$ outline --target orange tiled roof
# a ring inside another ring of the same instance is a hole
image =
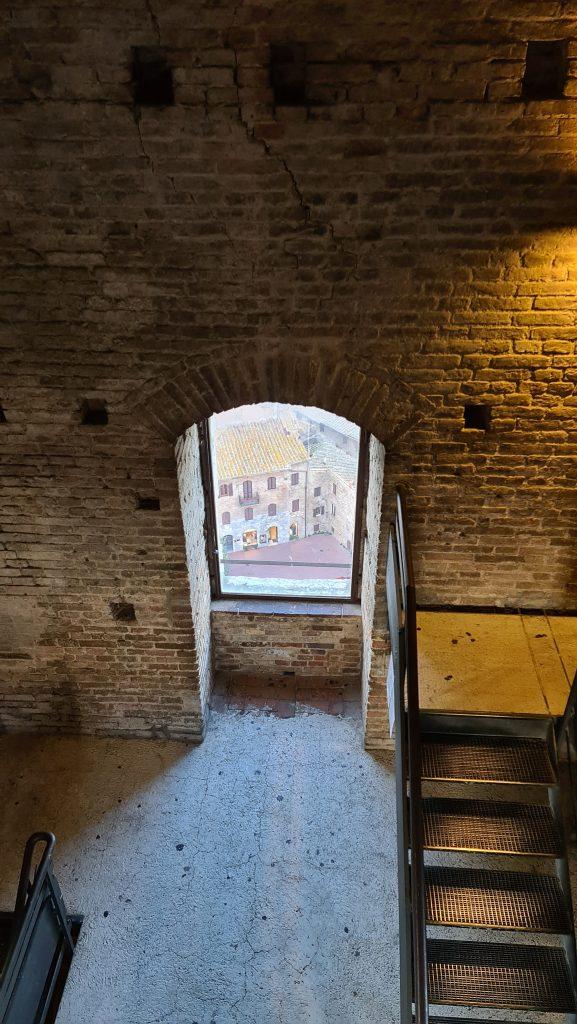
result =
[[[283,469],[308,460],[308,452],[296,434],[296,429],[292,432],[287,421],[271,419],[248,424],[238,424],[216,430],[215,438],[217,470],[219,481],[251,476]]]

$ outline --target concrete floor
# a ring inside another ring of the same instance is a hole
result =
[[[571,683],[577,669],[577,616],[562,616],[425,611],[418,614],[419,641],[419,671],[421,707],[440,710],[547,715],[561,715],[564,711]]]
[[[389,756],[376,758],[363,751],[359,705],[344,694],[346,706],[325,710],[299,702],[290,718],[224,701],[213,711],[205,744],[194,748],[170,742],[4,736],[0,741],[3,769],[0,781],[2,872],[0,907],[11,906],[24,839],[34,829],[49,828],[57,834],[56,871],[69,908],[86,916],[58,1019],[61,1024],[247,1024],[391,1024],[398,1019],[397,936],[394,777]]]

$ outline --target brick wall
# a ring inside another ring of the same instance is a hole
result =
[[[212,622],[215,673],[229,674],[280,675],[288,673],[298,676],[323,678],[336,682],[358,682],[361,668],[361,618],[357,611],[335,615],[322,614],[320,607],[312,613],[295,614],[278,612],[267,614],[245,611],[213,611]]]
[[[29,428],[24,419],[7,427],[11,451],[3,456],[2,540],[4,557],[0,601],[0,726],[5,730],[158,736],[195,739],[203,732],[197,668],[174,458],[172,447],[139,428],[128,418],[112,414],[108,426],[81,426],[74,399],[68,395],[72,413],[39,427]],[[134,619],[114,619],[112,605],[132,605]],[[151,510],[138,507],[141,498],[157,498],[160,508]]]
[[[331,7],[307,0],[296,5],[172,3],[169,7],[81,0],[68,8],[30,0],[11,11],[0,88],[3,129],[0,171],[6,211],[1,225],[0,444],[2,459],[2,613],[11,630],[0,668],[6,725],[140,731],[201,728],[193,630],[181,603],[189,593],[172,446],[185,429],[213,410],[269,399],[324,406],[361,424],[386,445],[385,518],[397,480],[406,484],[416,550],[416,579],[420,601],[567,608],[577,607],[576,536],[577,423],[575,310],[577,197],[575,185],[577,11],[573,3],[399,0]],[[568,38],[569,77],[563,99],[527,102],[520,95],[528,39]],[[132,103],[130,57],[134,45],[163,46],[174,70],[175,106],[136,109]],[[270,86],[269,43],[306,43],[308,107],[275,106]],[[158,520],[140,518],[127,494],[141,484],[165,489]],[[108,401],[108,427],[79,428],[78,406],[87,396]],[[463,405],[470,401],[491,405],[490,432],[463,429]],[[133,600],[137,621],[123,624],[110,618],[109,601]]]

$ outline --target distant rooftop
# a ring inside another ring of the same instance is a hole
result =
[[[277,471],[308,460],[308,452],[298,436],[295,422],[292,420],[292,431],[288,419],[284,418],[282,422],[277,419],[260,420],[252,423],[233,424],[222,428],[216,427],[215,433],[216,461],[219,480],[226,480]]]
[[[355,482],[357,475],[357,460],[330,441],[321,435],[317,435],[310,442],[308,446],[310,453],[310,464],[312,468],[329,468],[337,475],[348,482]]]
[[[360,434],[360,429],[357,425],[338,415],[320,408],[295,405],[291,407],[299,417],[303,417],[314,423],[323,424],[344,435],[358,441]]]

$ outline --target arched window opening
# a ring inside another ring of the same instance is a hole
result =
[[[208,519],[214,533],[208,549],[217,552],[212,565],[213,594],[358,600],[359,572],[359,470],[366,440],[357,426],[338,415],[313,407],[263,403],[217,413],[203,426],[209,457],[205,459],[205,483],[212,505]],[[266,501],[264,493],[275,491],[275,502]],[[330,494],[333,499],[328,507],[323,504],[323,496]],[[266,551],[274,543],[274,555]]]

